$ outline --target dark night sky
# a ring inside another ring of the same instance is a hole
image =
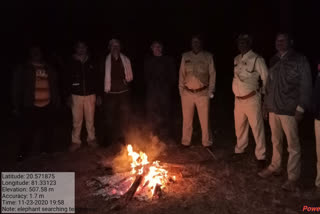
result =
[[[208,45],[213,53],[226,47],[234,45],[232,40],[240,31],[249,31],[255,36],[257,48],[269,54],[274,50],[269,45],[273,45],[274,33],[281,28],[289,28],[299,39],[309,33],[315,34],[315,21],[319,20],[318,5],[316,1],[301,1],[279,0],[258,1],[254,0],[197,1],[193,0],[175,1],[164,0],[160,1],[136,1],[130,0],[106,1],[89,1],[79,0],[57,1],[50,0],[28,1],[20,1],[14,0],[3,3],[5,21],[4,26],[9,41],[8,45],[18,48],[24,48],[31,42],[41,42],[50,49],[69,47],[71,42],[78,37],[83,37],[89,40],[96,50],[103,50],[108,40],[113,36],[120,37],[130,52],[134,49],[145,50],[152,38],[159,38],[165,41],[174,53],[187,49],[190,35],[195,32],[201,32],[206,36]],[[313,35],[312,39],[317,38]]]
[[[212,0],[178,0],[146,1],[120,0],[116,1],[106,0],[99,1],[71,0],[58,1],[54,0],[26,0],[22,1],[13,0],[1,2],[3,24],[2,28],[4,39],[5,60],[6,62],[3,81],[2,87],[8,92],[10,75],[14,66],[23,59],[27,47],[32,43],[39,43],[43,45],[49,54],[55,53],[64,56],[69,54],[74,40],[80,38],[86,39],[91,47],[91,51],[102,58],[106,52],[106,45],[109,39],[115,36],[121,39],[125,48],[124,52],[131,58],[138,74],[144,56],[148,51],[149,43],[154,39],[161,39],[165,43],[167,52],[179,59],[180,54],[189,48],[189,41],[192,34],[200,32],[206,37],[206,48],[215,55],[219,82],[227,81],[232,73],[232,60],[236,53],[234,39],[239,32],[248,32],[254,35],[254,49],[267,59],[274,53],[274,34],[281,29],[288,30],[294,35],[296,47],[313,61],[318,55],[320,34],[316,28],[320,19],[319,12],[319,0],[259,0],[226,0],[222,1]]]

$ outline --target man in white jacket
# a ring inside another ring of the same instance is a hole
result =
[[[129,58],[120,52],[121,48],[120,41],[116,39],[112,39],[109,43],[109,48],[110,52],[106,58],[105,65],[104,89],[103,106],[105,114],[105,126],[106,130],[104,140],[106,144],[112,143],[123,140],[124,136],[124,132],[128,125],[128,121],[130,106],[130,96],[129,87],[128,83],[133,80],[133,75],[131,65]]]

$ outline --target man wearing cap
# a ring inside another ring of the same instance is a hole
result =
[[[282,186],[283,189],[289,191],[295,191],[297,186],[297,180],[299,179],[301,170],[301,157],[300,142],[298,132],[298,122],[302,120],[304,112],[309,106],[312,89],[312,85],[310,67],[306,57],[294,51],[291,47],[292,42],[287,33],[279,33],[276,38],[275,45],[278,52],[271,60],[269,74],[266,87],[265,106],[266,111],[269,112],[269,122],[272,134],[273,154],[271,164],[265,169],[257,174],[264,179],[280,172],[281,168],[283,140],[283,131],[287,140],[289,157],[287,167],[288,180]]]
[[[192,50],[183,54],[179,74],[179,88],[182,104],[183,122],[182,145],[187,147],[190,146],[193,126],[194,109],[196,106],[202,131],[202,145],[209,148],[212,144],[211,135],[209,128],[209,106],[210,104],[209,99],[214,97],[216,74],[213,58],[211,53],[207,52],[202,49],[202,41],[199,36],[193,36],[191,43]]]
[[[130,100],[129,87],[128,83],[133,80],[133,75],[130,61],[128,57],[121,53],[120,41],[116,39],[112,39],[109,43],[109,48],[110,52],[106,58],[105,65],[104,89],[103,106],[105,113],[105,123],[107,130],[106,135],[104,138],[105,143],[111,143],[123,140],[125,131],[128,125],[129,110]]]
[[[234,110],[235,128],[237,138],[237,142],[233,156],[236,160],[240,157],[242,157],[248,144],[249,138],[249,126],[251,127],[256,144],[255,155],[258,161],[258,167],[261,168],[265,167],[266,150],[264,125],[261,104],[261,95],[264,91],[268,74],[267,67],[263,58],[251,50],[252,38],[247,34],[243,34],[238,37],[237,43],[240,54],[234,58],[234,76],[232,86],[233,92],[235,96],[235,106]],[[259,81],[260,77],[262,81],[262,85],[260,88]]]

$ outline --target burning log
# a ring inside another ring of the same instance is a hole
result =
[[[161,185],[157,184],[155,188],[153,197],[161,198],[160,197],[162,196]]]
[[[118,210],[123,208],[127,206],[128,204],[132,199],[137,190],[141,183],[143,179],[143,176],[141,175],[137,175],[134,182],[133,183],[129,190],[124,194],[122,198],[119,199],[116,203],[111,206],[111,210]]]
[[[167,189],[167,185],[176,181],[176,176],[172,176],[168,175],[168,168],[184,168],[187,166],[176,164],[160,164],[160,161],[149,162],[147,154],[140,151],[139,153],[135,152],[130,144],[127,147],[128,156],[131,160],[130,167],[131,165],[131,171],[123,174],[119,174],[117,173],[109,177],[103,179],[103,182],[98,183],[99,187],[102,187],[101,192],[108,198],[118,198],[118,200],[112,205],[111,210],[124,208],[134,198],[143,201],[152,200],[152,198],[160,198]]]
[[[141,175],[137,175],[137,176],[134,182],[130,188],[125,194],[124,197],[123,197],[126,202],[130,201],[133,197],[135,193],[140,185],[143,179],[143,176]]]

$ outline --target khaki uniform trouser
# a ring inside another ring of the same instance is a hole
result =
[[[273,150],[272,161],[268,168],[272,171],[280,170],[281,166],[283,146],[283,132],[285,133],[288,145],[288,151],[289,155],[287,167],[288,179],[294,181],[298,180],[300,176],[301,168],[301,160],[300,162],[301,154],[300,145],[298,133],[298,125],[296,120],[294,116],[280,115],[273,113],[269,113],[269,121],[271,129],[272,135]]]
[[[235,98],[235,107],[234,112],[235,124],[235,128],[237,139],[237,143],[235,147],[235,153],[243,153],[248,145],[249,137],[249,125],[250,125],[256,144],[255,155],[258,160],[265,160],[266,156],[266,147],[265,138],[264,123],[263,118],[261,110],[261,98],[259,94],[251,97],[247,99],[242,100],[238,98]]]
[[[96,95],[81,96],[77,95],[72,95],[72,107],[73,123],[72,138],[72,142],[75,143],[80,144],[81,142],[80,135],[83,121],[83,117],[85,118],[87,133],[87,142],[92,141],[96,139],[95,134],[94,119],[95,109]]]
[[[209,108],[210,102],[207,91],[197,93],[193,93],[185,91],[181,96],[182,107],[183,119],[182,142],[182,144],[187,146],[191,144],[191,139],[193,130],[193,126],[194,110],[196,106],[200,122],[202,133],[202,142],[203,146],[212,146],[211,133],[209,127]]]
[[[317,175],[316,179],[315,184],[317,187],[320,187],[320,120],[315,120],[315,124],[314,122],[315,128],[316,144],[317,161]]]

